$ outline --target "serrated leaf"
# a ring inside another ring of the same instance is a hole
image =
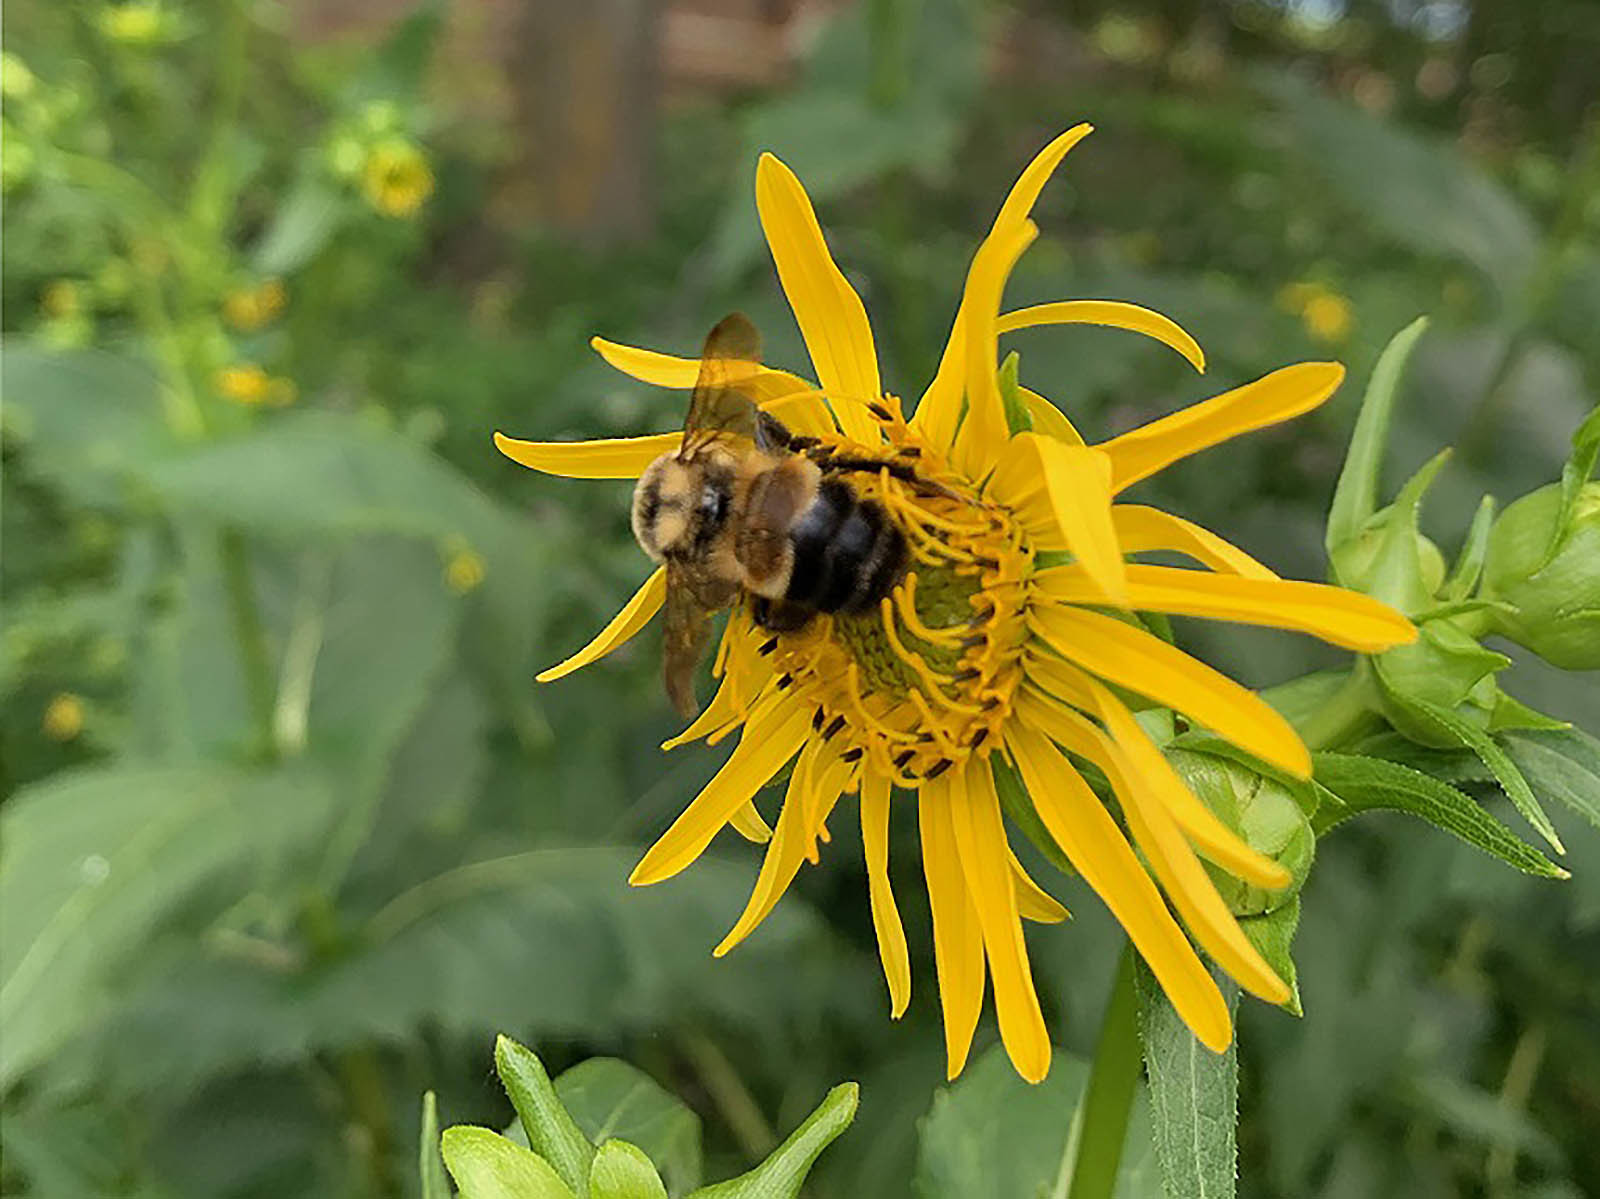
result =
[[[1167,1199],[1229,1199],[1236,1194],[1237,1040],[1219,1055],[1202,1045],[1179,1016],[1142,960],[1136,974],[1141,1004],[1141,1031],[1149,1088],[1153,1141]],[[1237,1005],[1238,989],[1225,977],[1218,980],[1231,1013]]]
[[[613,1139],[602,1142],[595,1154],[588,1181],[590,1199],[667,1199],[667,1191],[649,1158],[641,1149],[624,1141]]]
[[[488,1129],[470,1126],[455,1126],[444,1131],[441,1141],[444,1161],[459,1190],[461,1199],[574,1199],[573,1193],[551,1167],[539,1156]]]
[[[1600,740],[1576,727],[1559,731],[1507,733],[1504,738],[1507,751],[1520,768],[1541,790],[1566,804],[1596,827],[1600,829]]]
[[[0,1024],[0,1088],[8,1085],[99,1016],[121,995],[153,938],[207,890],[214,912],[255,888],[270,893],[284,864],[319,839],[334,810],[334,798],[321,779],[305,771],[250,774],[217,765],[185,769],[107,767],[58,776],[12,795],[0,817]]]
[[[595,1145],[616,1137],[639,1147],[660,1170],[672,1194],[679,1195],[701,1183],[701,1127],[698,1115],[644,1072],[616,1058],[590,1058],[565,1072],[553,1082],[557,1095],[579,1129]]]
[[[1392,338],[1380,356],[1369,381],[1329,511],[1324,543],[1331,557],[1339,547],[1353,540],[1377,509],[1382,463],[1388,445],[1390,424],[1395,403],[1411,354],[1427,327],[1427,317],[1419,317]]]
[[[441,1152],[441,1137],[435,1092],[429,1090],[423,1095],[419,1148],[419,1180],[422,1199],[451,1199],[451,1192]]]
[[[1524,818],[1559,852],[1565,852],[1558,834],[1519,769],[1488,732],[1470,723],[1450,709],[1413,694],[1408,694],[1391,684],[1385,672],[1384,665],[1380,659],[1376,664],[1387,694],[1408,716],[1439,737],[1469,749],[1481,759]]]
[[[595,1147],[583,1134],[560,1101],[542,1064],[532,1052],[502,1034],[497,1038],[495,1050],[496,1070],[518,1115],[531,1149],[545,1159],[561,1179],[579,1199],[584,1199]]]
[[[756,1168],[737,1178],[692,1191],[689,1199],[795,1199],[818,1155],[850,1125],[859,1103],[859,1086],[848,1081],[832,1089],[813,1113]]]
[[[1298,926],[1300,914],[1300,897],[1297,893],[1286,903],[1262,915],[1243,918],[1239,921],[1242,930],[1267,963],[1290,986],[1291,996],[1282,1006],[1297,1017],[1303,1015],[1297,972],[1291,952],[1293,939]]]
[[[1342,801],[1342,808],[1320,810],[1315,823],[1319,836],[1360,811],[1393,810],[1415,815],[1523,872],[1546,878],[1566,878],[1570,875],[1523,841],[1470,797],[1446,783],[1393,762],[1351,754],[1321,753],[1313,755],[1316,778]]]

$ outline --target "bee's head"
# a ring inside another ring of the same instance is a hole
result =
[[[688,539],[691,519],[698,499],[700,471],[695,463],[682,461],[675,451],[659,456],[639,477],[633,496],[631,515],[632,528],[639,545],[653,561],[659,563]]]

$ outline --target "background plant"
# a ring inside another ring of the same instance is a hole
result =
[[[688,348],[731,306],[753,313],[781,362],[800,360],[748,216],[752,149],[776,149],[811,183],[883,329],[891,377],[927,377],[971,227],[1042,134],[1087,116],[1118,133],[1096,149],[1095,176],[1055,209],[1013,293],[1117,295],[1172,311],[1209,349],[1211,391],[1296,356],[1340,356],[1365,381],[1391,332],[1430,312],[1390,420],[1373,511],[1443,445],[1460,449],[1428,490],[1425,531],[1455,564],[1482,495],[1510,502],[1556,480],[1600,374],[1595,123],[1581,81],[1597,50],[1581,4],[1347,7],[1319,25],[1297,6],[1081,4],[1070,22],[1027,5],[870,3],[828,21],[789,83],[666,106],[652,143],[654,231],[633,242],[582,242],[497,204],[518,132],[480,119],[431,7],[359,44],[308,44],[278,8],[242,3],[19,3],[8,6],[5,70],[4,864],[0,916],[4,1187],[38,1194],[398,1194],[414,1186],[416,1094],[433,1086],[450,1118],[505,1127],[511,1111],[483,1069],[496,1030],[534,1044],[554,1071],[597,1053],[628,1058],[689,1102],[703,1126],[706,1177],[747,1169],[841,1077],[862,1082],[862,1113],[807,1183],[815,1194],[971,1194],[970,1162],[1056,1174],[1074,1072],[1027,1092],[989,1057],[943,1092],[931,987],[896,1027],[872,1007],[871,936],[844,863],[804,878],[757,938],[714,964],[708,938],[741,905],[754,864],[739,854],[647,896],[620,885],[638,849],[708,772],[705,757],[661,758],[652,747],[672,730],[647,645],[542,694],[530,673],[585,636],[638,571],[624,500],[580,509],[490,452],[486,431],[514,420],[557,434],[635,433],[660,424],[659,395],[621,385],[586,350],[590,332]],[[1356,821],[1319,846],[1294,941],[1305,1020],[1247,1006],[1242,1013],[1239,1141],[1245,1194],[1577,1194],[1596,1161],[1596,941],[1599,834],[1550,805],[1574,880],[1538,884],[1417,823]],[[1360,395],[1353,386],[1312,420],[1254,438],[1224,471],[1198,464],[1163,477],[1155,502],[1217,525],[1287,575],[1322,574],[1324,521]],[[1160,352],[1108,335],[1055,331],[1016,338],[1033,374],[1058,374],[1079,425],[1114,432],[1201,394]],[[1034,949],[1052,1028],[1069,1052],[1094,1054],[1117,932],[1070,880],[1071,950]],[[1237,676],[1266,687],[1327,664],[1297,640],[1179,625],[1179,636]],[[1559,673],[1503,639],[1496,686],[1553,717],[1592,721],[1594,673]],[[1513,758],[1541,798],[1594,796],[1600,770],[1531,736]],[[1418,763],[1534,838],[1478,757],[1439,746]],[[1491,542],[1477,599],[1504,599]],[[1467,632],[1516,624],[1486,605]]]

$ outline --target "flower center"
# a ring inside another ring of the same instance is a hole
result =
[[[902,579],[873,612],[819,616],[798,632],[781,634],[766,643],[781,687],[793,687],[797,699],[815,707],[814,726],[825,739],[843,738],[846,761],[868,760],[876,772],[910,788],[996,746],[1021,677],[1028,581],[1034,554],[1011,514],[980,499],[976,486],[951,471],[941,456],[898,420],[884,422],[891,445],[870,447],[835,437],[823,440],[838,455],[916,463],[916,480],[897,477],[888,470],[851,474],[857,494],[880,503],[907,540],[908,567]]]

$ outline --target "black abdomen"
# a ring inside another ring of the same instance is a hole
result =
[[[872,608],[892,589],[906,561],[905,537],[876,501],[859,498],[849,486],[834,478],[822,481],[816,498],[792,528],[793,566],[784,602],[821,612],[859,612]]]

